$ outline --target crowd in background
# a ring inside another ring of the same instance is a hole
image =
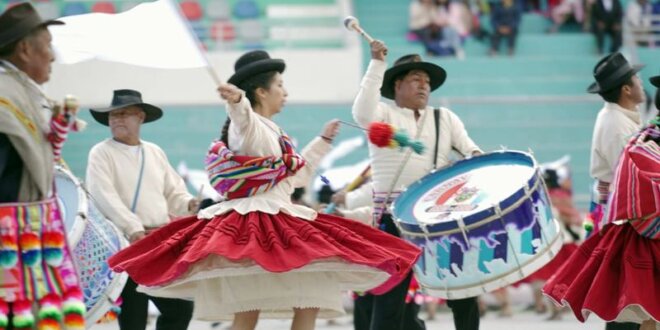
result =
[[[503,52],[511,56],[515,55],[516,40],[519,33],[523,14],[531,12],[547,17],[550,23],[547,33],[556,33],[566,30],[594,33],[596,41],[596,49],[599,55],[609,52],[616,52],[621,48],[623,26],[627,25],[637,31],[648,33],[660,34],[660,18],[660,1],[648,0],[629,0],[626,5],[620,0],[546,0],[480,0],[414,0],[410,3],[408,40],[422,42],[428,56],[455,56],[461,59],[465,57],[463,44],[468,37],[490,43],[488,54],[493,57],[500,53],[500,44],[504,41],[506,48]],[[605,46],[609,37],[609,47]],[[640,45],[650,45],[641,41]]]

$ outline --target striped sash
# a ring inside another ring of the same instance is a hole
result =
[[[281,134],[279,142],[283,153],[281,157],[270,156],[262,157],[236,155],[221,141],[215,141],[211,144],[205,160],[206,170],[211,184],[220,195],[229,200],[251,196],[268,191],[282,180],[294,174],[305,165],[305,160],[295,152],[292,142],[285,134]]]

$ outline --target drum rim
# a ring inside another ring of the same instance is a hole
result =
[[[402,191],[395,201],[391,204],[391,213],[400,231],[406,235],[415,236],[425,236],[429,237],[462,232],[462,229],[459,227],[457,218],[452,218],[453,221],[448,221],[434,224],[422,225],[417,222],[413,223],[403,221],[396,213],[396,205],[406,193],[410,189],[414,188],[422,183],[424,177],[457,165],[475,161],[481,158],[503,157],[505,155],[513,155],[517,158],[524,158],[530,161],[534,173],[525,184],[509,196],[501,201],[497,204],[475,213],[469,215],[462,219],[467,229],[480,226],[495,219],[499,218],[498,214],[504,215],[515,209],[521,204],[542,186],[545,192],[545,186],[541,178],[537,161],[530,153],[514,150],[499,150],[488,153],[460,160],[453,164],[453,166],[446,166],[433,171],[419,179]],[[498,207],[502,212],[497,212]]]
[[[76,188],[76,192],[78,196],[78,208],[76,211],[74,222],[71,228],[67,228],[67,240],[72,247],[75,247],[82,237],[85,229],[85,221],[87,217],[88,199],[85,189],[80,181],[71,171],[64,167],[59,165],[55,165],[55,171],[60,173],[72,181]],[[65,218],[63,221],[66,224]]]

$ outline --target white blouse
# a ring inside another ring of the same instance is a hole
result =
[[[198,218],[209,219],[230,211],[235,211],[241,214],[258,211],[270,214],[284,213],[307,220],[314,220],[317,214],[314,210],[301,205],[293,204],[290,197],[295,188],[306,186],[313,176],[316,167],[320,161],[331,149],[331,145],[319,137],[315,137],[300,153],[306,161],[305,166],[299,170],[296,174],[281,181],[268,191],[253,196],[224,201],[201,210],[198,214]],[[228,138],[230,149],[237,154],[251,156],[281,156],[282,152],[279,140],[280,129],[275,123],[253,111],[246,97],[242,97],[241,102],[234,104],[228,103],[227,112],[231,121]]]

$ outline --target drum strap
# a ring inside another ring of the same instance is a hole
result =
[[[441,114],[439,108],[435,108],[434,111],[435,133],[435,145],[434,150],[433,165],[433,169],[437,169],[437,160],[439,144],[439,134]]]
[[[141,161],[139,174],[136,186],[136,188],[131,207],[131,212],[135,214],[135,211],[139,194],[140,191],[143,174],[145,159],[144,146],[141,146],[140,149],[141,154],[140,155]]]

